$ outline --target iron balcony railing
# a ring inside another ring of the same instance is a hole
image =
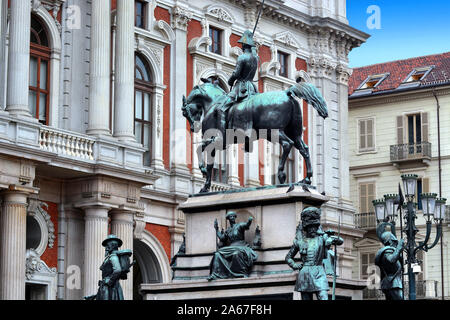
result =
[[[413,144],[408,144],[390,145],[390,158],[392,162],[395,162],[412,160],[431,159],[431,143],[427,142],[422,142]]]
[[[421,281],[416,281],[416,299],[433,299],[437,298],[438,281],[432,280],[423,280]],[[368,288],[366,287],[363,291],[363,300],[384,300],[385,297],[381,290],[376,288]],[[406,280],[404,283],[404,299],[407,300],[409,299],[409,288],[408,283]]]
[[[370,212],[368,213],[359,213],[355,214],[354,219],[355,217],[355,224],[357,228],[364,229],[375,229],[377,224],[376,219],[375,213],[374,212]]]

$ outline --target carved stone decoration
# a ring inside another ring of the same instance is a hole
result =
[[[30,199],[27,214],[35,218],[39,224],[41,231],[41,242],[38,247],[34,249],[39,255],[42,255],[46,248],[46,247],[53,248],[56,237],[54,224],[51,220],[51,216],[47,213],[48,205],[44,202],[39,201],[34,199]]]
[[[157,137],[159,138],[161,134],[161,112],[161,107],[162,101],[161,97],[158,97],[157,100],[157,107],[156,111],[157,117]]]
[[[32,249],[28,249],[26,252],[26,260],[25,262],[26,266],[25,271],[25,275],[27,280],[31,280],[32,279],[34,274],[37,273],[42,273],[51,275],[55,275],[57,271],[56,268],[49,268],[46,264],[45,262],[40,259],[40,255],[35,251]]]
[[[193,13],[184,8],[183,8],[179,6],[175,6],[173,10],[172,17],[172,28],[175,29],[180,29],[185,31],[187,30],[187,26],[189,22],[192,18],[193,17]]]
[[[300,45],[292,33],[288,31],[285,31],[274,35],[274,41],[277,41],[287,46],[294,47],[292,48],[298,49],[301,47]]]
[[[336,69],[337,65],[337,64],[327,58],[312,56],[308,61],[308,66],[309,66],[308,70],[310,70],[311,74],[316,77],[320,77],[331,78],[332,73]]]
[[[225,22],[232,24],[234,23],[234,20],[230,13],[225,9],[224,8],[213,5],[208,8],[206,13],[211,16],[215,17],[218,21]]]
[[[344,85],[348,86],[349,77],[350,77],[353,71],[353,70],[341,64],[339,64],[336,69],[337,77],[338,82]]]
[[[135,238],[140,240],[143,239],[143,232],[145,229],[146,223],[144,219],[144,213],[142,212],[136,212],[134,215],[134,236]]]

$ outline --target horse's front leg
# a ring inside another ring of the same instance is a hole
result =
[[[213,168],[214,166],[215,150],[214,148],[209,155],[209,152],[207,155],[206,178],[206,180],[204,185],[202,189],[201,188],[200,193],[203,193],[208,192],[211,186],[212,174]]]
[[[211,138],[210,140],[202,141],[200,145],[198,146],[196,151],[198,160],[199,162],[199,168],[204,178],[206,177],[207,171],[202,154],[207,146],[213,141]]]

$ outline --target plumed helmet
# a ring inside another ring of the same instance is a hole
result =
[[[380,237],[381,242],[385,245],[387,245],[392,241],[398,241],[394,234],[392,232],[386,231],[382,233]]]
[[[320,221],[321,211],[319,208],[313,207],[309,207],[305,209],[304,209],[301,214],[302,227],[305,228],[308,226],[313,225],[320,225]]]
[[[238,43],[245,44],[250,46],[255,47],[255,44],[253,39],[253,35],[252,31],[248,30],[246,30],[240,40],[238,40]]]
[[[118,247],[122,246],[123,243],[122,240],[115,235],[113,234],[109,234],[111,235],[108,235],[106,239],[102,242],[102,246],[106,247],[107,243],[109,243],[111,241],[117,241],[118,245]]]

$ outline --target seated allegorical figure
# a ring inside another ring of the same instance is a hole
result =
[[[210,264],[210,274],[208,280],[248,277],[252,267],[258,256],[245,240],[245,231],[248,230],[252,222],[253,218],[249,217],[248,222],[236,223],[237,214],[231,210],[226,216],[226,218],[230,223],[230,227],[225,230],[219,231],[218,224],[216,218],[214,225],[218,239],[222,242],[223,246],[216,251]]]

